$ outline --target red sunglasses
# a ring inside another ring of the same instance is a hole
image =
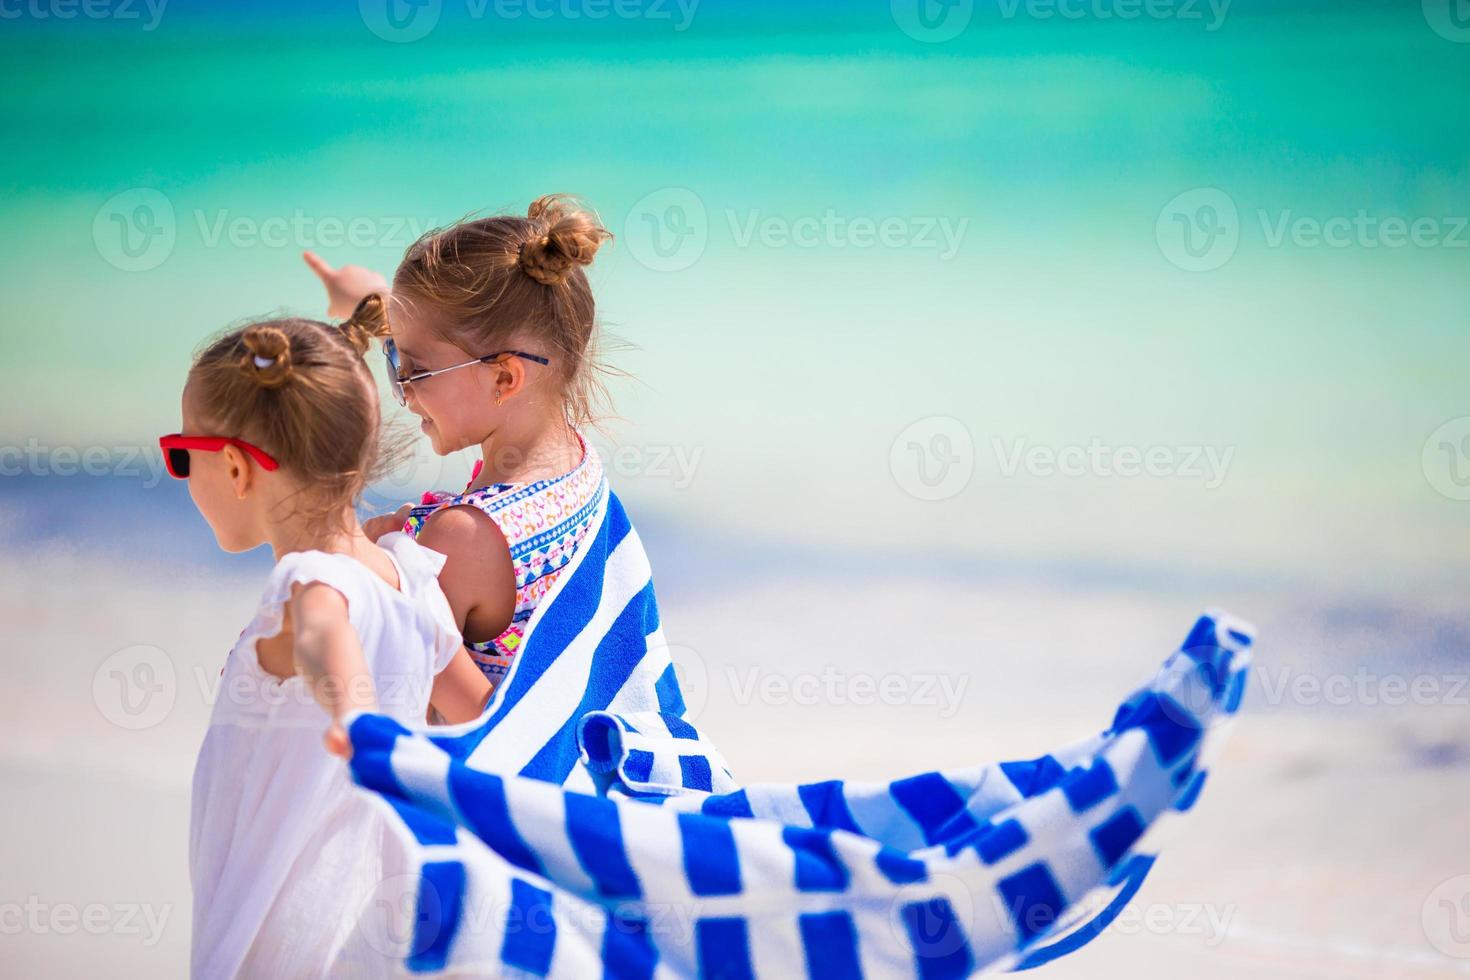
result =
[[[262,450],[242,440],[226,437],[200,436],[187,436],[179,434],[161,436],[159,440],[169,474],[177,479],[187,479],[190,474],[190,450],[209,452],[219,452],[227,445],[231,445],[243,451],[264,469],[268,471],[276,470],[279,465],[276,460]]]

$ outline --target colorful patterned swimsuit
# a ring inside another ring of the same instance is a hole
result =
[[[608,486],[598,452],[576,431],[583,453],[582,461],[569,472],[558,477],[526,483],[499,483],[459,494],[426,492],[420,505],[412,510],[403,530],[417,538],[431,514],[450,506],[475,506],[495,521],[509,545],[516,583],[516,608],[509,628],[492,640],[464,644],[493,685],[501,682],[524,639],[526,627],[540,599],[547,594],[580,543]],[[471,481],[477,478],[483,465],[477,462]]]

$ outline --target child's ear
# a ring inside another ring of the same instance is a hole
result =
[[[227,444],[222,451],[223,458],[227,468],[232,487],[238,499],[244,499],[253,485],[254,475],[252,464],[248,457],[237,446]]]
[[[526,379],[526,369],[520,358],[511,356],[493,365],[491,376],[494,389],[498,390],[503,397],[508,398],[520,390]]]

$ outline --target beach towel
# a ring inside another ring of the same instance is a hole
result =
[[[1223,612],[1204,614],[1151,681],[1122,703],[1094,737],[1036,758],[918,774],[883,783],[738,784],[714,746],[688,720],[658,618],[647,559],[616,495],[608,493],[596,524],[553,592],[539,605],[518,659],[480,720],[454,729],[408,728],[385,716],[357,712],[347,718],[354,780],[392,815],[406,868],[362,909],[371,948],[409,974],[580,977],[959,977],[990,969],[1026,969],[1063,954],[1092,938],[1133,894],[1153,861],[1157,825],[1195,805],[1223,733],[1245,690],[1252,630]]]
[[[726,762],[686,719],[686,706],[660,622],[648,557],[616,494],[607,489],[583,541],[549,593],[542,598],[527,625],[526,638],[480,720],[461,725],[423,728],[433,745],[472,769],[517,775],[603,796],[616,780],[620,791],[658,795],[690,791],[720,792],[736,788]]]

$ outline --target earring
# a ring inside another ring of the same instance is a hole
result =
[[[499,390],[497,390],[496,393],[495,403],[497,407],[501,405],[501,399]]]

